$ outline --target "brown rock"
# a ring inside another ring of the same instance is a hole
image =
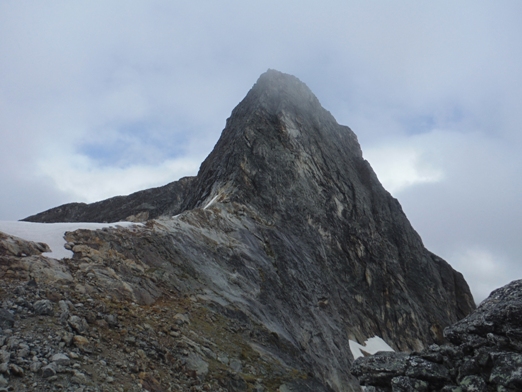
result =
[[[90,342],[89,339],[83,336],[79,335],[75,335],[72,340],[75,346],[80,347],[84,347],[88,345],[89,345]]]

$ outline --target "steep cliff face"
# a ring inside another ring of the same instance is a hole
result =
[[[399,204],[382,186],[368,163],[363,158],[356,136],[348,127],[339,125],[308,88],[295,77],[271,70],[263,74],[245,98],[233,111],[215,148],[202,165],[197,177],[186,180],[171,202],[156,203],[154,190],[149,191],[147,203],[158,206],[150,217],[163,216],[148,224],[145,245],[143,238],[91,233],[69,239],[76,246],[75,257],[84,257],[80,250],[89,247],[125,250],[126,257],[142,260],[162,272],[156,277],[167,286],[175,282],[189,293],[203,295],[222,309],[234,310],[250,323],[262,324],[276,339],[271,341],[252,332],[244,338],[263,355],[268,355],[301,371],[322,383],[324,390],[349,391],[358,389],[357,382],[349,373],[352,356],[349,349],[349,340],[361,342],[377,334],[398,350],[418,350],[433,342],[442,343],[442,329],[465,316],[474,308],[472,296],[461,274],[453,270],[446,262],[425,249],[420,238],[410,225]],[[107,214],[106,209],[111,200],[75,209],[74,218],[88,216],[100,221],[120,220],[144,212],[137,203],[120,214]],[[31,221],[54,221],[71,219],[71,214],[53,210],[25,219]],[[196,280],[200,285],[183,284],[184,275]],[[133,195],[118,200],[127,201]]]

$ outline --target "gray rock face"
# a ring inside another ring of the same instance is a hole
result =
[[[247,339],[262,354],[310,375],[308,385],[315,391],[358,391],[358,383],[348,372],[353,359],[348,340],[363,341],[377,334],[393,347],[402,350],[419,350],[431,343],[444,341],[442,330],[474,310],[473,300],[464,278],[443,260],[426,250],[395,199],[383,188],[369,164],[363,158],[356,136],[348,127],[339,125],[308,88],[295,77],[269,70],[258,81],[244,99],[233,111],[214,150],[203,163],[197,176],[167,185],[172,192],[152,190],[87,206],[63,206],[25,219],[34,221],[117,220],[143,212],[137,200],[158,208],[148,210],[150,217],[162,216],[133,232],[114,230],[73,232],[66,235],[79,269],[116,297],[131,296],[138,303],[153,303],[167,286],[186,295],[204,296],[226,317],[237,320],[238,330],[250,330]],[[130,271],[152,271],[155,278],[123,279]],[[243,385],[244,381],[231,378],[229,383]],[[87,263],[96,259],[96,266]]]
[[[511,283],[495,291],[470,315],[452,326],[445,329],[444,333],[453,344],[448,346],[433,345],[419,353],[406,354],[398,353],[379,353],[372,357],[356,359],[352,367],[352,374],[359,378],[361,384],[378,388],[382,391],[415,391],[419,390],[440,391],[522,391],[522,350],[520,338],[522,334],[522,279]],[[407,389],[412,385],[420,382],[424,383],[423,389]]]

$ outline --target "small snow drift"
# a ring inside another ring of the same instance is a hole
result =
[[[205,210],[209,207],[216,201],[219,196],[219,193],[218,195],[214,196],[210,202],[203,208]]]
[[[381,337],[375,336],[364,342],[364,345],[361,345],[355,342],[356,341],[349,340],[349,346],[352,354],[354,358],[354,360],[360,357],[365,357],[364,353],[372,355],[380,351],[389,351],[393,352],[394,351]]]

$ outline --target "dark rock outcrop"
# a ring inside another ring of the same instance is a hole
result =
[[[105,200],[89,204],[83,203],[69,203],[25,218],[21,221],[46,223],[67,222],[102,222],[135,221],[139,222],[157,218],[163,215],[175,215],[181,212],[181,208],[191,190],[190,186],[195,177],[186,177],[161,187],[153,188],[137,192],[127,196],[118,196]]]
[[[310,376],[308,382],[315,390],[358,391],[358,383],[348,372],[353,358],[349,348],[349,339],[360,343],[377,334],[397,350],[419,350],[432,343],[443,343],[442,329],[469,314],[474,305],[469,289],[461,274],[453,270],[445,261],[426,250],[395,199],[383,188],[369,164],[363,157],[356,136],[348,127],[339,125],[308,88],[295,77],[271,70],[262,75],[244,99],[233,111],[215,148],[201,166],[197,177],[170,184],[173,193],[164,191],[161,202],[155,199],[156,191],[110,200],[87,206],[62,207],[37,215],[40,221],[89,220],[109,221],[141,212],[139,205],[146,202],[157,207],[148,217],[162,216],[135,230],[139,235],[117,230],[67,233],[76,260],[108,264],[113,272],[126,271],[125,264],[136,264],[154,271],[154,287],[174,287],[187,295],[205,295],[228,317],[237,317],[241,325],[262,325],[271,335],[252,330],[246,338],[259,352]],[[155,301],[162,292],[143,288],[149,300]],[[131,203],[118,215],[111,215],[122,201]],[[97,274],[93,268],[92,279],[104,280],[104,273]]]
[[[522,391],[522,280],[517,280],[495,291],[470,315],[452,326],[445,329],[444,334],[451,343],[447,345],[432,345],[424,351],[409,354],[384,352],[378,353],[374,356],[356,359],[352,367],[352,373],[359,378],[361,384],[373,387],[375,391],[443,391],[448,392],[485,391]]]

